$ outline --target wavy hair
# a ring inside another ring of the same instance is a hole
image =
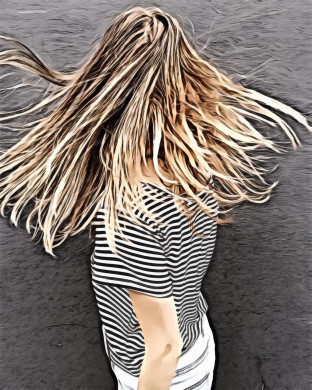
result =
[[[86,62],[76,71],[66,74],[53,70],[22,42],[12,36],[3,34],[1,38],[22,46],[24,50],[14,49],[0,52],[0,64],[9,64],[31,72],[49,81],[54,88],[48,97],[33,107],[16,114],[2,116],[2,122],[48,107],[51,113],[36,121],[23,126],[30,131],[12,147],[1,152],[0,209],[4,217],[4,206],[13,206],[9,218],[17,226],[21,211],[30,200],[35,200],[26,222],[28,234],[34,227],[34,236],[41,231],[45,250],[55,257],[52,249],[61,244],[69,235],[74,236],[89,226],[97,224],[94,220],[95,214],[104,201],[108,216],[106,221],[108,232],[119,228],[117,208],[123,210],[141,223],[134,213],[134,206],[149,212],[141,200],[144,194],[141,184],[142,168],[147,166],[147,151],[152,152],[154,168],[164,186],[169,185],[178,200],[183,213],[190,218],[196,210],[201,209],[221,224],[231,222],[227,214],[243,201],[262,203],[267,201],[276,182],[269,185],[263,177],[269,170],[259,164],[261,157],[253,155],[255,150],[270,149],[276,152],[284,151],[277,143],[261,134],[253,125],[252,120],[280,127],[287,135],[294,148],[300,143],[294,131],[273,109],[290,116],[312,131],[305,117],[297,111],[279,101],[233,81],[204,58],[189,41],[177,20],[165,11],[155,7],[134,7],[123,12],[114,19]],[[208,191],[217,200],[219,210],[206,206],[197,195],[198,191]],[[171,175],[171,179],[161,173],[158,163],[159,156],[165,156],[165,171]],[[184,199],[192,199],[197,205],[195,210],[188,209]],[[31,220],[36,216],[36,226],[31,225]]]

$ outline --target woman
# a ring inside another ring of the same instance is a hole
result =
[[[4,206],[12,206],[11,221],[16,225],[22,209],[32,198],[35,202],[27,220],[27,231],[42,232],[44,249],[54,257],[53,248],[59,245],[70,235],[75,235],[87,227],[96,225],[95,246],[91,258],[92,282],[101,318],[105,348],[121,389],[211,389],[215,360],[214,340],[206,315],[208,306],[200,291],[201,282],[209,264],[215,242],[217,225],[231,222],[230,212],[243,201],[266,202],[276,182],[269,185],[264,178],[269,169],[260,165],[262,159],[253,152],[265,149],[282,152],[273,140],[263,137],[250,121],[260,121],[272,126],[280,125],[295,148],[300,143],[292,128],[273,109],[289,115],[312,131],[306,120],[299,112],[280,102],[232,81],[199,55],[188,41],[177,20],[157,7],[133,7],[116,17],[85,64],[69,75],[52,70],[21,42],[9,36],[1,37],[23,46],[26,51],[10,50],[0,53],[0,63],[13,65],[29,70],[54,84],[55,88],[43,102],[21,113],[4,116],[1,120],[6,121],[45,107],[53,107],[50,113],[42,119],[14,146],[2,153],[0,191],[1,213],[4,217]],[[31,225],[31,219],[37,215],[36,226]]]

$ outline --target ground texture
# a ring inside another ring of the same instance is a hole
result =
[[[215,335],[218,356],[213,387],[218,390],[245,390],[280,389],[305,390],[312,389],[311,377],[311,291],[309,283],[311,243],[311,202],[312,188],[311,175],[312,137],[300,126],[293,124],[304,146],[300,150],[276,157],[279,168],[272,177],[281,181],[267,205],[243,205],[237,214],[234,225],[219,228],[216,250],[203,284],[203,292],[209,304],[209,318]],[[312,5],[310,1],[296,0],[235,1],[179,0],[131,3],[124,0],[110,3],[96,0],[48,1],[1,0],[0,30],[20,38],[58,70],[70,71],[88,53],[95,39],[103,33],[114,16],[131,5],[157,5],[174,14],[199,43],[212,60],[229,74],[241,79],[244,85],[258,90],[291,105],[311,119],[311,107],[307,104],[312,101],[311,46]],[[117,389],[104,352],[99,319],[90,281],[89,259],[92,249],[86,233],[72,239],[56,250],[59,260],[55,261],[30,239],[25,230],[13,228],[2,217],[1,222],[1,279],[2,285],[1,322],[2,354],[1,389]],[[1,111],[20,105],[27,97],[16,90],[1,96]],[[2,79],[2,88],[11,86],[10,77]],[[5,132],[1,139],[6,143],[9,135]],[[11,66],[6,71],[15,72]]]

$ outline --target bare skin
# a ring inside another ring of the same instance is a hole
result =
[[[174,297],[164,298],[159,298],[151,296],[128,289],[128,292],[145,340],[145,354],[142,365],[138,385],[138,390],[168,390],[171,386],[183,345],[183,341],[180,333]],[[148,169],[144,170],[144,175],[141,179],[163,186],[154,170],[152,160],[148,159]],[[162,170],[164,161],[160,160],[159,163],[161,173],[168,178],[167,173]]]

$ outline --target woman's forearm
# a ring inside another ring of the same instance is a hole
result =
[[[137,390],[169,390],[174,376],[181,353],[181,349],[172,349],[167,353],[163,354],[163,356],[152,356],[145,354],[142,364],[138,384]]]

